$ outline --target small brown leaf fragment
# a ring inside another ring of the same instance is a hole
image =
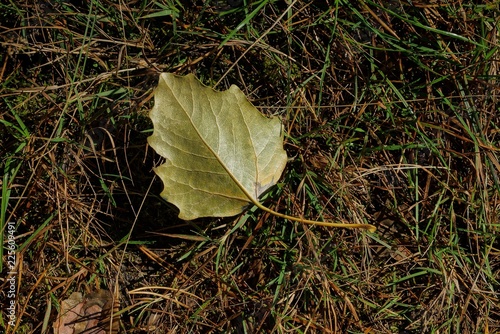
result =
[[[110,317],[114,310],[114,305],[113,296],[110,291],[101,289],[88,295],[84,299],[81,293],[75,292],[67,299],[61,302],[61,312],[53,327],[55,334],[81,334],[85,333],[100,334],[107,334],[109,330]],[[118,333],[118,318],[112,320],[113,333]]]
[[[83,297],[81,293],[77,292],[73,292],[69,298],[61,302],[61,309],[60,314],[53,326],[55,334],[75,334],[75,327],[77,319],[83,315],[83,302],[82,304]]]
[[[99,334],[106,334],[106,331],[104,329],[100,328],[100,322],[101,314],[103,310],[101,306],[95,304],[88,307],[85,310],[85,319],[87,319],[86,324],[86,325],[83,331],[79,333],[74,333],[77,334],[83,333],[85,332],[89,332]]]

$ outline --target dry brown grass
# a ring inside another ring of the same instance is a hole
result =
[[[16,275],[8,275],[6,248],[0,285],[0,330],[9,333],[51,333],[60,303],[74,291],[89,292],[102,287],[118,293],[122,331],[133,333],[348,333],[495,333],[500,331],[500,265],[499,222],[500,212],[499,43],[499,2],[321,1],[247,1],[235,7],[218,1],[121,2],[104,0],[92,2],[69,1],[19,2],[0,5],[0,93],[1,207],[7,245],[7,222],[16,222],[15,241],[17,248]],[[152,125],[146,115],[152,104],[152,91],[160,72],[195,73],[207,84],[221,89],[236,83],[263,112],[281,116],[286,133],[286,147],[290,160],[281,182],[263,201],[280,212],[311,218],[376,224],[376,234],[305,226],[283,221],[251,209],[240,217],[186,222],[176,219],[176,211],[158,196],[162,186],[151,169],[161,161],[145,144]],[[15,277],[16,325],[9,326],[7,317],[9,277]]]

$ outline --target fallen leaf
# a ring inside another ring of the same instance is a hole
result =
[[[81,293],[73,292],[68,299],[62,301],[60,313],[53,326],[55,334],[81,334],[85,333],[100,334],[105,334],[109,333],[109,327],[110,315],[113,311],[114,307],[113,295],[107,290],[101,289],[88,295],[84,299]],[[118,333],[118,321],[112,321],[113,333]]]
[[[60,315],[57,319],[54,325],[54,334],[75,334],[75,325],[78,318],[83,316],[83,297],[81,293],[77,292],[73,292],[68,299],[62,301]]]
[[[218,92],[201,84],[193,75],[181,77],[168,73],[163,73],[160,77],[159,84],[155,92],[155,104],[150,114],[154,127],[153,135],[148,138],[149,143],[157,153],[166,158],[166,162],[154,170],[164,182],[164,190],[160,195],[180,209],[179,218],[187,220],[211,216],[219,217],[232,216],[242,212],[247,205],[258,201],[259,196],[276,183],[283,172],[287,159],[283,146],[282,125],[278,118],[266,118],[250,103],[240,89],[234,85],[224,92]]]
[[[218,92],[205,86],[192,75],[181,77],[168,73],[162,73],[160,77],[159,84],[154,94],[155,103],[150,115],[154,128],[153,134],[148,138],[148,142],[157,153],[166,158],[166,162],[154,169],[165,185],[161,196],[179,208],[179,219],[190,220],[202,217],[219,217],[232,216],[240,213],[251,203],[262,210],[282,218],[307,224],[347,228],[362,228],[373,232],[377,228],[368,224],[348,224],[340,222],[321,222],[285,215],[267,208],[259,202],[259,197],[278,181],[286,165],[287,157],[283,147],[282,125],[277,118],[266,118],[250,103],[238,87],[233,85],[225,92]]]

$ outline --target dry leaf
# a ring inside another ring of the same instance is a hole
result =
[[[283,146],[282,123],[276,118],[268,118],[262,115],[248,100],[239,88],[233,85],[227,91],[219,92],[205,86],[192,75],[180,77],[170,73],[162,73],[160,77],[159,84],[155,92],[155,103],[150,115],[154,128],[153,134],[148,138],[148,142],[157,153],[166,158],[166,163],[154,169],[165,184],[161,196],[179,208],[179,219],[190,220],[202,217],[226,217],[241,213],[250,203],[262,210],[282,218],[309,224],[333,227],[354,228],[364,228],[373,232],[377,228],[368,224],[347,224],[340,222],[319,222],[287,215],[271,210],[260,203],[259,197],[278,181],[286,165],[287,156]]]
[[[88,295],[84,299],[81,293],[77,292],[72,293],[68,299],[62,301],[60,314],[53,326],[55,334],[109,334],[109,326],[110,316],[114,309],[113,296],[109,290],[99,290]],[[118,332],[118,322],[116,318],[112,325],[114,334]]]
[[[209,216],[222,217],[235,215],[243,211],[248,204],[257,202],[260,195],[276,183],[282,174],[288,158],[283,148],[282,124],[278,118],[266,118],[249,102],[241,90],[234,85],[224,92],[219,92],[203,85],[192,75],[180,77],[170,73],[162,73],[155,94],[155,104],[150,114],[154,127],[153,135],[148,138],[149,143],[157,153],[166,158],[166,162],[154,170],[165,184],[161,196],[178,207],[180,211],[179,218],[187,220]]]

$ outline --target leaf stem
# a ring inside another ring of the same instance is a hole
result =
[[[309,220],[307,219],[291,216],[277,212],[273,210],[266,207],[259,202],[252,199],[253,204],[257,206],[258,208],[275,216],[289,220],[311,225],[315,225],[322,226],[340,228],[348,228],[350,229],[359,228],[367,230],[370,232],[376,232],[376,227],[370,224],[350,224],[335,222],[329,222]]]

